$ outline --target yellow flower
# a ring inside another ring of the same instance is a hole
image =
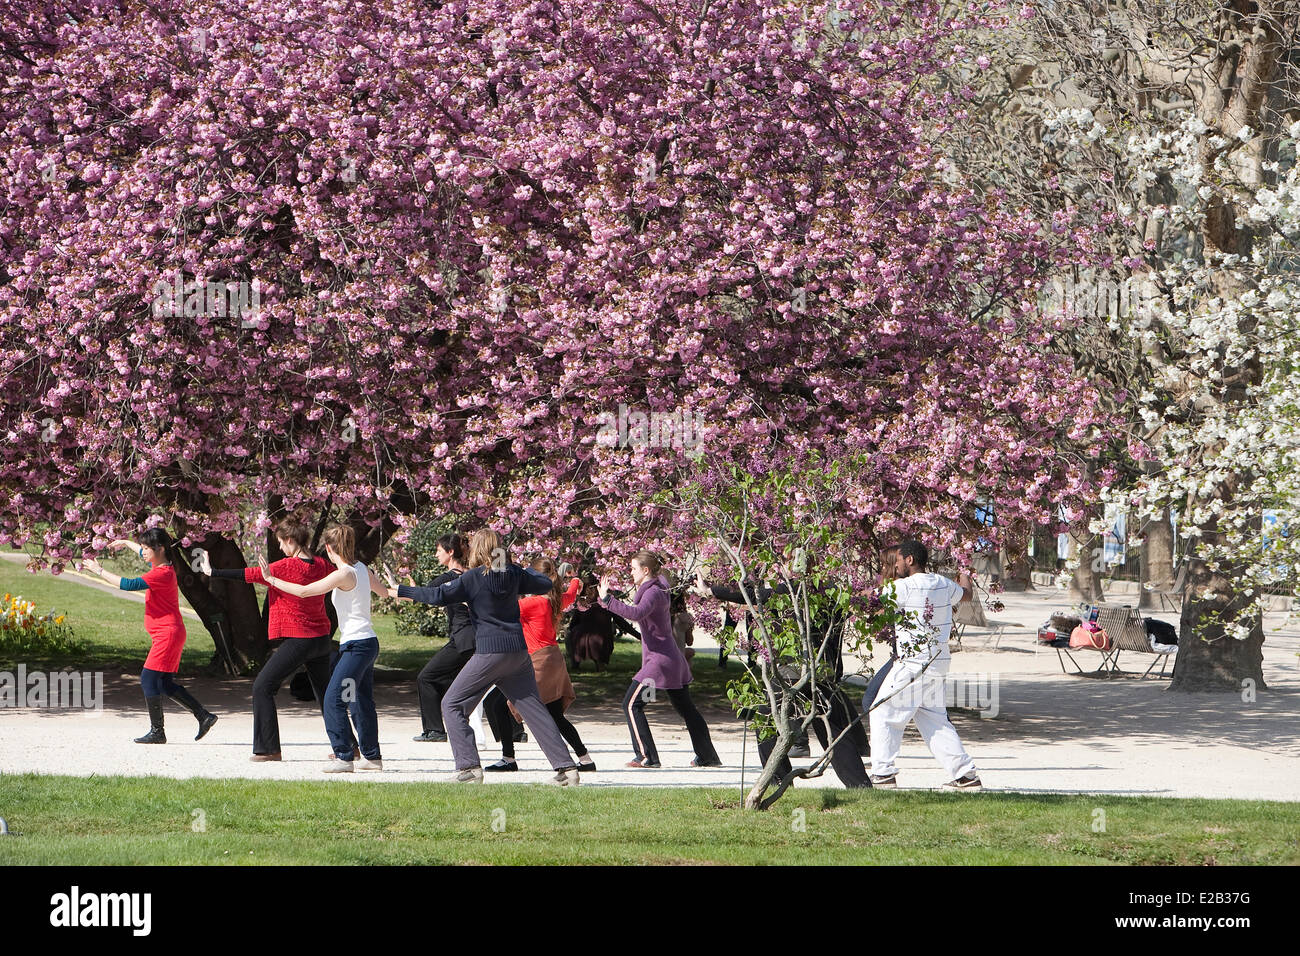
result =
[[[60,624],[64,622],[65,616],[61,615],[55,618],[55,623]]]

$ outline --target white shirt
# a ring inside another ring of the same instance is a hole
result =
[[[933,651],[927,649],[932,642],[938,645],[941,652],[945,652],[953,624],[953,606],[961,601],[964,591],[957,582],[932,572],[919,572],[892,582],[893,593],[898,609],[906,614],[907,620],[896,625],[900,656],[931,656]],[[925,620],[927,605],[932,608],[928,625]],[[904,644],[913,645],[914,650],[910,655]]]
[[[369,573],[364,563],[359,562],[351,566],[356,581],[352,590],[346,591],[336,588],[329,593],[337,614],[340,645],[351,641],[377,637],[371,622],[371,595]]]

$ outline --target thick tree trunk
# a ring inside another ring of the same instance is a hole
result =
[[[1068,594],[1072,600],[1094,604],[1100,604],[1104,599],[1103,587],[1100,574],[1102,558],[1100,537],[1087,531],[1086,522],[1081,526],[1077,525],[1069,531],[1072,553],[1078,556],[1078,563],[1069,585]]]
[[[1023,550],[1015,552],[1008,550],[1003,554],[1003,565],[1006,570],[1003,579],[1004,590],[1010,592],[1022,592],[1035,590],[1032,579],[1032,568],[1028,557]]]
[[[1179,629],[1180,639],[1171,686],[1174,691],[1226,691],[1246,695],[1267,689],[1262,672],[1262,647],[1264,640],[1261,616],[1257,613],[1250,618],[1250,635],[1244,639],[1235,639],[1227,630],[1226,625],[1237,619],[1238,614],[1249,602],[1235,591],[1231,570],[1212,571],[1203,561],[1192,558],[1189,565],[1188,582]]]
[[[197,570],[193,552],[200,546],[208,552],[213,567],[243,567],[245,562],[239,548],[231,541],[215,534],[208,534],[200,545],[187,549],[173,548],[172,560],[177,573],[178,588],[201,619],[213,640],[216,649],[210,667],[232,676],[242,673],[250,661],[260,659],[266,652],[266,629],[252,586],[240,582],[209,578]]]
[[[1160,601],[1144,585],[1150,585],[1154,590],[1168,591],[1172,588],[1174,579],[1173,558],[1173,531],[1168,511],[1164,510],[1156,517],[1149,520],[1145,528],[1142,549],[1142,571],[1143,585],[1139,607],[1143,609],[1151,609],[1159,605]]]

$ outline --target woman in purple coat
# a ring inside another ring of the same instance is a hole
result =
[[[660,575],[661,561],[649,551],[640,551],[630,561],[635,594],[632,605],[608,597],[610,578],[601,578],[598,591],[601,605],[612,612],[639,624],[642,644],[642,666],[635,676],[623,702],[623,709],[631,735],[636,758],[626,765],[632,768],[658,768],[660,762],[645,714],[645,701],[653,701],[658,691],[664,691],[687,726],[696,755],[691,765],[699,767],[721,767],[721,762],[712,744],[707,725],[692,700],[687,686],[692,679],[691,670],[674,638],[671,624],[669,582]]]

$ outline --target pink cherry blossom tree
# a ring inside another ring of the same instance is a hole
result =
[[[935,135],[962,136],[964,91],[939,92],[924,80],[951,62],[962,33],[991,23],[973,14],[955,20],[924,0],[800,3],[607,0],[291,3],[267,0],[27,3],[0,11],[4,80],[0,108],[0,428],[1,545],[44,536],[44,559],[57,566],[148,520],[211,549],[265,530],[270,509],[332,509],[386,530],[431,514],[469,514],[548,550],[580,541],[613,554],[646,545],[680,554],[694,525],[661,496],[687,479],[706,483],[734,464],[756,472],[849,453],[868,463],[846,478],[845,514],[864,541],[919,530],[943,547],[966,547],[976,499],[996,502],[1003,526],[1054,518],[1056,507],[1089,493],[1077,448],[1099,434],[1095,393],[1061,356],[1034,299],[1047,271],[1086,254],[1089,238],[1065,213],[1044,224],[998,197],[952,184]]]

